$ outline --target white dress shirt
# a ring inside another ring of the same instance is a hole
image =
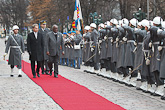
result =
[[[34,32],[35,38],[37,39],[38,32]]]

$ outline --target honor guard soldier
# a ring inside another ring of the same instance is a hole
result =
[[[90,47],[91,35],[90,30],[90,26],[85,26],[84,30],[85,28],[85,34],[83,36],[85,42],[84,45],[84,53],[83,57],[84,61],[84,65],[87,66],[87,70],[84,70],[84,72],[88,72],[89,68],[91,64],[91,59],[90,58],[91,56]]]
[[[128,26],[129,22],[126,18],[125,18],[121,20],[121,25],[119,22],[119,25],[117,27],[119,31],[118,36],[116,39],[116,40],[118,43],[118,57],[116,66],[118,74],[120,74],[118,76],[119,78],[118,79],[120,83],[123,83],[123,77],[126,72],[125,69],[126,71],[124,63],[125,57],[125,53],[126,43],[127,42],[123,41],[123,39],[126,35],[126,33],[123,27],[121,26]]]
[[[100,37],[99,38],[99,47],[100,61],[100,74],[102,75],[106,75],[105,72],[106,72],[107,64],[107,56],[106,58],[107,52],[106,54],[107,50],[106,47],[107,49],[107,40],[108,38],[106,34],[106,30],[104,28],[104,24],[100,24],[100,28],[99,33]]]
[[[67,64],[67,57],[68,59],[67,54],[68,54],[67,51],[67,46],[65,44],[67,40],[68,37],[66,32],[64,32],[63,35],[64,47],[64,51],[65,55],[62,54],[62,50],[60,53],[60,64],[64,65],[65,67]]]
[[[155,76],[155,80],[157,88],[155,92],[156,93],[151,95],[157,96],[158,95],[162,95],[163,93],[164,87],[163,82],[164,81],[160,79],[160,53],[158,49],[158,46],[161,45],[161,41],[159,40],[162,40],[158,37],[157,32],[157,30],[161,28],[161,24],[163,20],[162,19],[161,17],[155,17],[153,20],[154,27],[153,25],[150,29],[150,41],[149,45],[152,51],[151,52],[151,66],[150,66],[152,74]]]
[[[46,53],[46,45],[44,45],[44,56],[43,54],[44,58],[44,59],[41,63],[42,74],[44,74],[44,71],[46,74],[50,74],[47,72],[49,72],[48,61],[48,55]],[[51,31],[47,28],[46,27],[47,24],[45,20],[42,20],[40,23],[41,28],[39,29],[39,33],[41,33],[43,37],[45,43],[43,44],[46,44],[46,34]],[[46,69],[45,71],[44,69],[44,64]]]
[[[76,34],[73,39],[72,42],[74,42],[74,54],[71,54],[74,56],[75,64],[75,69],[80,69],[81,59],[82,55],[80,42],[81,44],[82,40],[82,36],[80,32],[81,31],[76,30]]]
[[[165,86],[165,67],[164,69],[165,61],[165,22],[162,22],[162,30],[158,30],[157,33],[158,31],[158,36],[161,40],[162,43],[161,44],[158,48],[159,52],[160,50],[161,56],[161,60],[160,58],[161,63],[160,68],[160,80],[161,78],[164,82],[164,88]],[[160,99],[165,100],[165,93],[163,94],[162,92],[161,97],[162,98]]]
[[[125,57],[125,66],[127,69],[127,73],[125,75],[126,79],[125,77],[125,82],[126,82],[128,86],[132,86],[130,83],[130,77],[132,78],[137,77],[137,73],[134,71],[133,72],[134,66],[134,54],[133,52],[135,48],[134,43],[135,38],[135,34],[134,31],[137,26],[138,22],[138,20],[134,18],[130,20],[130,24],[129,25],[131,26],[123,26],[123,27],[126,31],[126,37],[123,38],[124,41],[128,43],[126,44]],[[131,75],[129,74],[130,72],[131,74]]]
[[[10,65],[11,69],[11,75],[9,76],[13,77],[14,76],[13,73],[14,66],[17,66],[18,70],[19,68],[18,77],[22,77],[21,70],[22,66],[21,59],[22,61],[22,57],[21,57],[24,52],[25,49],[24,44],[23,38],[22,36],[18,34],[19,30],[19,27],[16,25],[14,25],[12,29],[14,33],[13,35],[9,35],[9,37],[7,41],[6,50],[5,48],[5,53],[4,58],[8,53],[10,47],[9,59],[8,64]]]
[[[99,69],[99,59],[98,44],[98,37],[99,37],[98,33],[96,29],[97,27],[95,23],[91,23],[90,25],[91,29],[91,49],[92,57],[91,55],[92,59],[92,63],[94,63],[90,66],[94,67],[94,69],[92,68],[91,72],[98,71]]]

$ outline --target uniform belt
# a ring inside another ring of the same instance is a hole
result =
[[[102,41],[105,41],[105,39],[102,39]]]
[[[153,44],[159,44],[159,42],[153,42]]]
[[[113,39],[113,37],[108,37],[108,39]]]
[[[150,52],[150,50],[143,50],[143,52]]]
[[[129,40],[126,42],[131,43],[132,41],[132,43],[136,42],[133,40]]]
[[[113,43],[117,43],[115,40]]]
[[[140,42],[138,44],[142,45],[144,43]]]
[[[9,46],[12,48],[20,48],[20,46]]]

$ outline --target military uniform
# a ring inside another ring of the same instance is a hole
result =
[[[92,42],[91,47],[92,49],[93,47],[93,51],[91,51],[93,58],[92,59],[92,63],[94,63],[90,66],[94,66],[94,68],[95,70],[99,70],[99,57],[98,44],[98,38],[99,36],[97,31],[96,30],[95,28],[91,33],[91,42],[92,40],[91,44]]]
[[[80,65],[81,61],[80,62],[82,55],[82,54],[80,43],[82,39],[82,35],[80,34],[76,34],[73,39],[72,41],[74,42],[74,54],[72,54],[74,57],[75,61],[75,65],[76,67],[74,68],[80,69]],[[79,46],[80,48],[76,49],[75,46]]]
[[[18,35],[9,35],[9,36],[6,47],[5,52],[6,53],[8,53],[10,47],[10,51],[8,64],[11,65],[11,68],[15,68],[13,67],[17,65],[17,68],[20,69],[22,68],[21,60],[22,58],[21,59],[21,54],[24,53],[25,48],[24,45],[23,37],[21,35],[17,34]]]
[[[41,33],[43,37],[45,43],[43,44],[45,44],[44,47],[44,56],[43,54],[44,59],[41,64],[42,73],[44,74],[44,65],[45,65],[46,71],[45,72],[48,74],[49,69],[48,64],[48,55],[46,53],[46,34],[51,31],[47,28],[44,29],[40,28],[39,31],[39,33]]]
[[[91,52],[90,48],[91,34],[90,32],[87,32],[84,37],[85,41],[84,48],[84,54],[83,58],[85,63],[85,66],[90,66],[90,59],[89,58],[91,57],[91,53],[90,50]]]

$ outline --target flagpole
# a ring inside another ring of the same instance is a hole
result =
[[[85,33],[84,28],[83,19],[81,19],[82,26],[83,34]]]

